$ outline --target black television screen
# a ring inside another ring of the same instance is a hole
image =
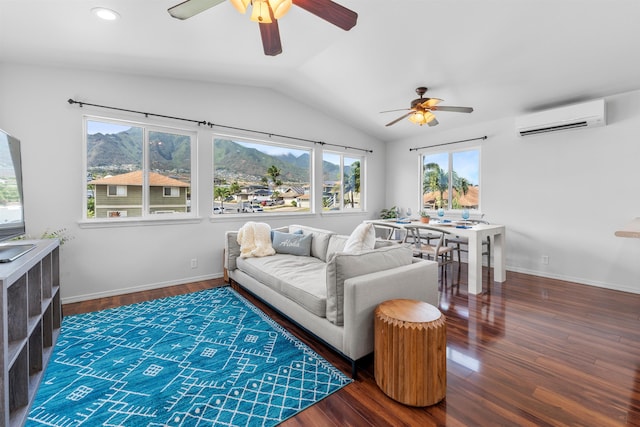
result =
[[[25,234],[25,224],[23,204],[23,191],[21,153],[20,141],[16,138],[8,134],[0,129],[0,241],[8,240]]]

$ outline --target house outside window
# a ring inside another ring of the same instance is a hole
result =
[[[85,117],[86,182],[84,218],[105,220],[123,218],[137,218],[144,219],[161,213],[182,214],[182,216],[193,216],[190,197],[192,193],[192,165],[195,165],[195,133],[179,129],[165,128],[144,124],[124,121],[90,117]]]
[[[262,214],[266,213],[277,214],[307,213],[312,210],[313,190],[311,175],[313,160],[313,150],[305,147],[272,143],[272,142],[219,135],[214,138],[214,191],[212,213],[217,214]]]
[[[359,210],[363,209],[363,201],[361,196],[364,192],[362,186],[362,173],[364,161],[364,157],[352,156],[342,153],[326,151],[323,154],[323,211],[338,211]]]
[[[480,148],[472,148],[457,151],[430,153],[423,154],[421,164],[422,190],[422,208],[426,210],[437,210],[441,208],[445,210],[456,210],[461,209],[480,210]]]

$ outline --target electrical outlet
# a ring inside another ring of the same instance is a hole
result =
[[[198,264],[198,262],[196,258],[192,258],[194,259],[191,259],[190,264],[192,269],[193,269],[197,268]]]
[[[547,265],[549,264],[549,256],[545,255],[543,255],[542,258],[542,264]]]

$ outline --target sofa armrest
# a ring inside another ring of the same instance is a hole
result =
[[[344,281],[344,353],[352,359],[356,360],[372,352],[374,348],[374,311],[378,304],[390,299],[412,299],[426,302],[437,307],[439,303],[438,280],[438,267],[436,262],[416,259],[412,264],[355,277]]]
[[[227,231],[225,234],[225,249],[224,268],[232,271],[237,268],[236,260],[240,255],[240,246],[237,241],[238,231]]]

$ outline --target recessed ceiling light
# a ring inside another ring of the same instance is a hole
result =
[[[98,7],[91,9],[91,12],[98,17],[104,20],[112,21],[116,20],[120,18],[120,15],[116,12],[110,9],[102,7]]]

